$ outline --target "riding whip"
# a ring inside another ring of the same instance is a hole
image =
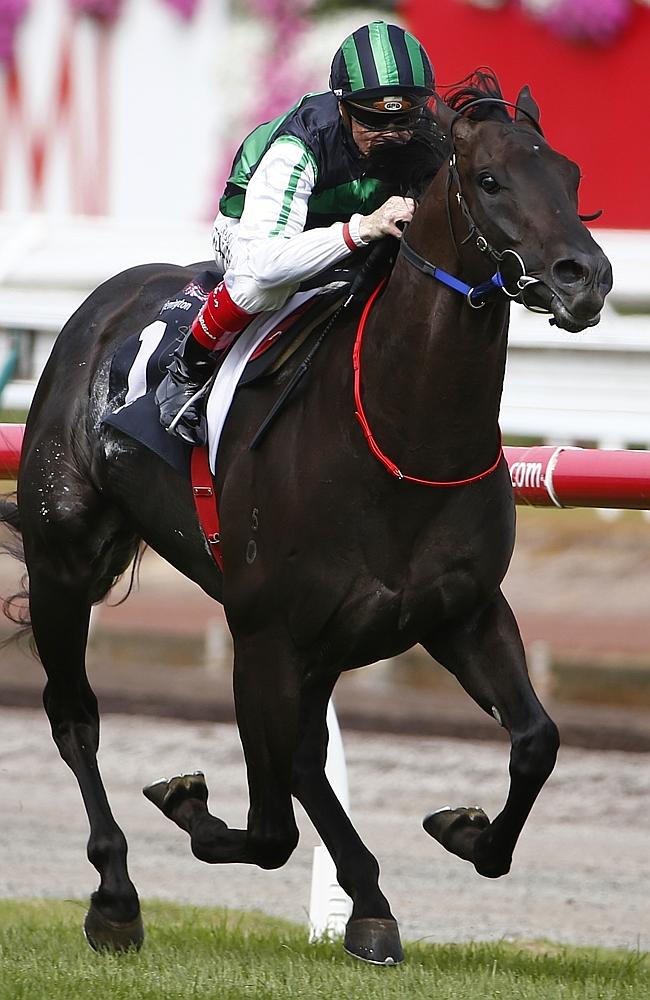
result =
[[[274,420],[285,405],[298,384],[311,368],[312,361],[327,335],[341,315],[356,299],[368,279],[384,259],[387,265],[395,250],[393,237],[389,237],[378,241],[368,255],[351,284],[349,295],[329,319],[310,350],[301,363],[262,423],[249,446],[249,450],[254,450],[260,445]]]

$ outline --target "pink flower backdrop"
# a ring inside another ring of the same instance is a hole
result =
[[[304,93],[314,89],[313,81],[299,66],[299,62],[293,55],[299,51],[301,39],[309,26],[309,17],[319,5],[318,0],[242,0],[242,8],[264,25],[268,33],[263,55],[253,70],[256,83],[253,89],[256,97],[241,117],[237,133],[230,145],[219,150],[216,169],[212,184],[213,198],[205,211],[208,216],[214,216],[237,149],[246,134],[259,124],[273,119],[283,112]],[[278,59],[278,52],[282,52],[282,58]]]
[[[458,2],[486,9],[497,9],[515,3],[529,16],[538,20],[555,33],[577,43],[599,45],[607,45],[613,42],[625,28],[629,20],[635,3],[649,4],[650,0],[458,0]],[[309,15],[317,11],[351,7],[348,0],[241,0],[241,5],[251,13],[268,22],[275,37],[282,38],[285,45],[290,45],[304,31]],[[10,61],[13,55],[16,31],[30,4],[30,0],[0,0],[0,63]],[[124,0],[67,0],[75,14],[89,16],[107,24],[119,17]],[[181,18],[190,19],[197,9],[199,0],[159,0],[175,10]],[[280,66],[269,56],[267,69],[271,71],[273,83],[287,84],[286,75],[292,72],[284,61]],[[267,93],[281,92],[281,88],[276,91],[269,87]],[[384,2],[388,14],[391,5]]]
[[[541,16],[551,28],[561,35],[573,40],[598,44],[608,44],[614,40],[627,24],[632,10],[632,0],[601,0],[595,5],[592,0],[558,0],[547,5]]]
[[[308,15],[314,11],[316,0],[246,0],[245,5],[249,13],[266,22],[270,35],[269,41],[265,46],[265,54],[255,71],[261,85],[256,90],[260,97],[250,114],[251,126],[270,120],[287,109],[287,95],[291,95],[290,103],[311,88],[311,83],[297,67],[296,61],[292,56],[299,46],[300,41],[309,24]],[[283,53],[283,59],[276,58],[279,51]]]
[[[29,0],[0,0],[0,62],[6,62],[10,60],[13,54],[14,42],[16,30],[29,5]]]
[[[30,6],[30,0],[0,0],[0,63],[8,63],[13,59],[16,32],[20,23]],[[123,0],[68,0],[74,14],[85,15],[106,23],[114,21],[120,15]],[[198,0],[160,0],[177,11],[183,19],[191,19],[198,5]]]
[[[526,14],[539,21],[556,34],[575,43],[602,46],[612,44],[627,25],[631,17],[635,3],[648,3],[648,0],[458,0],[478,8],[497,9],[518,4]]]
[[[249,16],[264,27],[266,38],[261,55],[252,70],[254,75],[253,100],[240,113],[236,137],[232,135],[232,147],[215,150],[217,165],[211,186],[214,195],[206,209],[207,216],[213,213],[229,170],[233,155],[244,135],[258,124],[270,120],[282,112],[304,92],[326,86],[326,79],[315,83],[303,59],[298,58],[303,51],[306,31],[314,29],[315,18],[337,10],[350,13],[351,0],[232,0],[235,12]],[[650,0],[452,0],[459,6],[481,8],[487,12],[515,8],[532,21],[539,24],[543,32],[560,36],[579,46],[601,47],[613,45],[628,25],[636,4],[650,4]],[[12,69],[16,34],[33,0],[0,0],[0,71],[3,63]],[[107,27],[115,23],[131,0],[65,0],[74,16],[90,18]],[[201,0],[157,0],[177,13],[179,18],[189,21],[198,11]],[[409,10],[407,0],[377,0],[376,15],[390,20],[395,10]],[[483,59],[490,60],[487,52]]]

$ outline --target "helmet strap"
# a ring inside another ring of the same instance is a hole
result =
[[[339,100],[338,104],[343,124],[347,132],[355,146],[352,128],[352,122],[350,113],[342,100]]]

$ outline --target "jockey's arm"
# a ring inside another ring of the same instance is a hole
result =
[[[411,219],[412,209],[408,200],[391,198],[371,216],[353,215],[347,224],[337,222],[327,227],[305,230],[309,199],[317,180],[315,159],[299,140],[282,138],[273,144],[262,159],[249,183],[239,230],[240,245],[246,244],[249,273],[261,289],[297,284],[312,277],[348,256],[353,250],[387,234],[401,235],[394,222]]]
[[[315,159],[299,140],[283,138],[273,144],[262,159],[248,185],[238,234],[240,245],[246,245],[250,274],[261,288],[298,284],[348,256],[352,249],[344,238],[343,223],[304,231],[309,199],[317,180]],[[358,235],[358,216],[351,221],[349,238],[353,246],[363,247],[364,243]]]

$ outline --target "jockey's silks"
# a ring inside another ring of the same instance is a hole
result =
[[[241,218],[247,186],[264,155],[277,140],[291,142],[301,147],[305,167],[310,166],[315,175],[315,184],[309,200],[305,229],[326,227],[335,222],[347,222],[354,213],[372,214],[386,199],[379,180],[363,175],[366,165],[341,118],[337,98],[330,92],[306,95],[285,114],[256,128],[243,142],[236,155],[220,206],[221,213],[232,218]],[[288,189],[285,195],[288,204],[284,206],[286,215],[290,215],[292,191]],[[296,171],[301,163],[298,157]]]

